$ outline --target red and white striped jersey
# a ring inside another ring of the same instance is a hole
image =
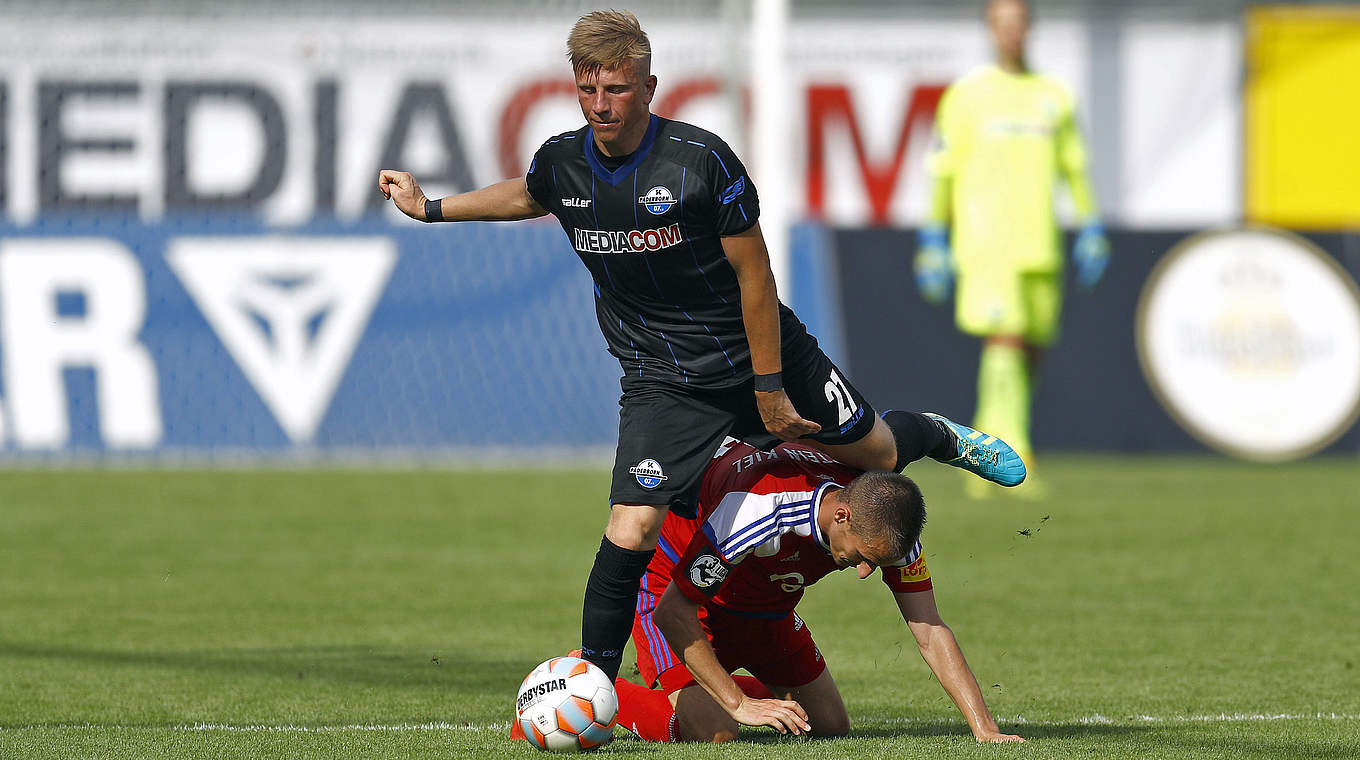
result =
[[[837,569],[825,537],[817,527],[817,515],[827,494],[848,484],[859,472],[814,449],[788,442],[768,453],[739,442],[719,452],[708,468],[701,488],[698,517],[690,520],[668,514],[646,580],[648,593],[659,596],[668,577],[684,595],[697,602],[715,605],[736,614],[757,617],[781,618],[793,610],[806,588]],[[882,578],[896,592],[924,591],[932,587],[919,541],[907,556],[882,568]]]

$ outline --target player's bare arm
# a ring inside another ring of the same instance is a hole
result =
[[[512,221],[541,217],[547,213],[528,192],[526,180],[521,177],[510,179],[473,191],[443,198],[439,201],[440,221]],[[419,221],[431,221],[426,210],[427,198],[410,172],[385,169],[380,171],[378,182],[380,192],[405,214]]]
[[[796,701],[752,698],[744,693],[719,662],[700,624],[698,616],[699,606],[681,593],[672,584],[663,594],[655,610],[655,621],[667,641],[702,688],[740,724],[752,726],[768,725],[781,733],[800,734],[811,731],[806,712]]]
[[[893,594],[905,621],[915,638],[923,658],[965,718],[975,739],[980,742],[998,743],[1025,742],[1020,736],[1002,733],[986,705],[979,686],[951,630],[939,616],[932,590]]]
[[[749,229],[739,234],[722,238],[723,250],[737,277],[741,294],[743,319],[754,373],[758,376],[781,372],[780,334],[777,290],[764,240],[758,222]],[[820,431],[820,425],[801,417],[782,388],[777,390],[756,392],[757,405],[767,430],[780,439],[790,441]]]

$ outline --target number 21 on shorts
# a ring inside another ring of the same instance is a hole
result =
[[[836,404],[838,412],[838,424],[843,425],[853,417],[856,410],[856,405],[845,383],[835,369],[831,369],[828,382],[824,386],[825,396],[827,400]]]

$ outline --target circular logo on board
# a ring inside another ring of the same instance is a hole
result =
[[[1202,233],[1179,243],[1161,259],[1145,283],[1137,308],[1136,333],[1139,361],[1147,381],[1168,413],[1195,438],[1225,453],[1256,461],[1281,461],[1305,456],[1324,448],[1351,427],[1360,413],[1360,293],[1351,277],[1328,254],[1296,235],[1264,227]]]

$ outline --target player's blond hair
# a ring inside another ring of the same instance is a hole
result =
[[[568,52],[575,74],[593,75],[604,69],[615,69],[631,64],[640,66],[636,73],[643,75],[650,73],[651,47],[647,34],[643,31],[636,16],[629,11],[603,10],[590,13],[577,20],[568,37]]]

